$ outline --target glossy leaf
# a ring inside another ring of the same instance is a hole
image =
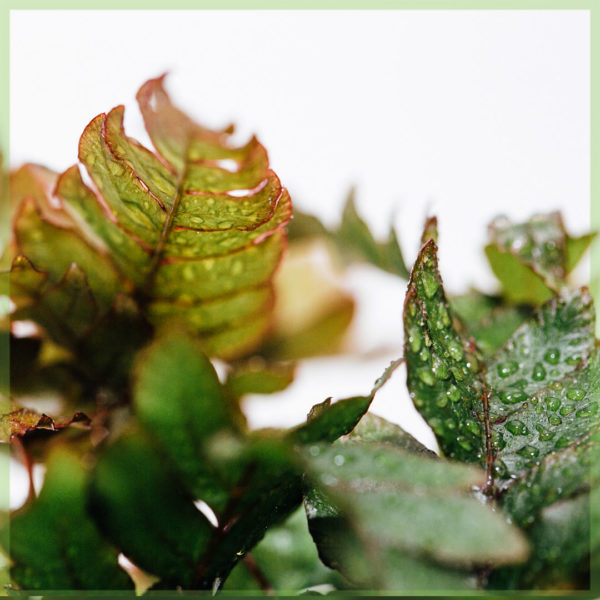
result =
[[[555,212],[544,215],[535,215],[526,223],[514,224],[503,217],[498,218],[489,226],[490,242],[485,249],[490,265],[503,286],[503,294],[512,302],[521,302],[536,305],[546,301],[564,286],[568,274],[575,266],[593,239],[595,234],[574,238],[567,234],[560,213]]]
[[[469,344],[453,325],[453,317],[442,284],[437,265],[437,248],[433,240],[429,240],[421,249],[411,274],[404,306],[405,354],[407,365],[407,384],[414,404],[433,429],[441,449],[447,456],[466,461],[480,460],[477,455],[482,443],[483,431],[480,421],[484,419],[475,412],[479,407],[483,391],[477,356]]]
[[[474,486],[482,484],[486,474],[475,468],[437,460],[422,453],[414,454],[389,443],[359,442],[349,436],[348,441],[330,446],[312,446],[306,454],[309,472],[316,490],[310,491],[305,502],[311,530],[325,562],[336,567],[357,583],[373,585],[374,581],[388,589],[402,581],[414,582],[415,575],[419,574],[421,586],[431,589],[445,583],[457,588],[469,587],[468,577],[465,571],[451,571],[444,565],[468,567],[487,562],[518,562],[527,556],[527,545],[517,530],[508,525],[502,517],[466,493]],[[439,570],[439,584],[435,579],[426,585],[423,572],[433,575]],[[351,568],[359,560],[371,566],[357,571]]]
[[[591,359],[594,348],[594,311],[590,294],[586,289],[564,292],[541,307],[486,364],[476,358],[476,348],[470,348],[453,325],[437,267],[437,253],[432,241],[423,246],[412,273],[405,306],[406,355],[408,368],[408,384],[415,404],[431,425],[444,452],[467,461],[495,461],[496,476],[501,479],[517,476],[547,454],[579,440],[595,422],[595,375],[597,358]]]
[[[10,551],[13,564],[11,571],[12,578],[22,588],[28,590],[103,590],[133,589],[133,583],[117,563],[117,551],[109,546],[96,529],[86,513],[85,507],[87,475],[76,456],[63,449],[57,449],[49,457],[44,485],[39,497],[12,516],[10,524]]]
[[[538,391],[526,402],[507,415],[500,418],[494,425],[496,453],[497,467],[505,479],[510,475],[520,475],[547,455],[567,447],[581,444],[593,430],[599,426],[599,416],[598,403],[600,399],[600,355],[596,352],[588,365]]]

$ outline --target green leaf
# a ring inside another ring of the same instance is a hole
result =
[[[139,420],[157,443],[157,449],[165,456],[192,497],[208,504],[218,519],[218,526],[211,532],[209,545],[197,565],[195,586],[204,589],[219,586],[244,553],[250,550],[264,535],[267,528],[285,517],[301,503],[301,476],[289,441],[279,434],[262,432],[246,435],[238,431],[213,367],[203,354],[197,342],[175,331],[154,342],[141,356],[138,363],[134,399]]]
[[[349,433],[347,439],[360,442],[368,443],[389,444],[415,454],[423,454],[428,456],[435,457],[435,453],[419,442],[399,426],[371,413],[366,413],[361,419],[357,426]]]
[[[565,250],[566,254],[565,259],[565,269],[567,274],[571,272],[577,265],[586,251],[597,236],[597,232],[587,234],[577,237],[566,236],[566,245]]]
[[[331,405],[330,398],[319,404],[314,406],[308,416],[307,422],[291,430],[288,435],[296,443],[308,444],[325,441],[332,442],[341,436],[349,434],[359,423],[367,411],[377,392],[387,382],[399,365],[403,363],[403,358],[392,362],[375,383],[369,395],[355,397],[339,401]]]
[[[586,289],[562,293],[541,307],[486,364],[478,363],[474,351],[453,326],[452,314],[449,310],[437,267],[437,248],[429,241],[421,250],[412,273],[405,305],[406,356],[408,371],[407,380],[415,405],[432,427],[444,454],[467,461],[494,461],[497,478],[505,480],[519,475],[547,454],[579,440],[596,420],[594,392],[598,359],[591,356],[594,350],[594,313],[591,296]]]
[[[326,563],[339,569],[350,579],[361,585],[370,585],[387,589],[409,589],[416,585],[426,588],[449,585],[452,589],[469,587],[468,575],[463,569],[488,562],[518,562],[527,556],[527,546],[520,533],[496,513],[467,492],[485,480],[485,473],[475,468],[438,460],[422,453],[414,454],[388,443],[353,441],[351,435],[346,441],[328,446],[312,446],[306,454],[308,472],[316,489],[309,492],[305,502],[312,534]],[[434,577],[427,584],[426,575]]]
[[[559,383],[565,377],[587,363],[595,347],[595,315],[591,295],[586,288],[564,293],[549,301],[534,313],[533,317],[514,333],[504,347],[497,352],[487,363],[486,381],[491,391],[490,402],[490,413],[493,418],[505,416],[513,412],[541,388]]]
[[[375,239],[368,226],[358,213],[356,209],[353,190],[351,190],[343,210],[341,223],[337,229],[329,231],[316,217],[295,211],[295,216],[288,226],[291,240],[299,240],[305,238],[324,237],[330,241],[342,260],[347,264],[357,261],[371,264],[385,271],[403,278],[407,278],[409,274],[405,264],[395,229],[391,226],[387,241],[379,242]]]
[[[484,358],[490,357],[504,345],[519,326],[531,316],[531,312],[528,308],[504,303],[500,297],[492,296],[473,290],[465,294],[449,298],[451,310],[460,320],[466,335],[474,339],[479,350]]]
[[[63,449],[56,449],[49,457],[44,485],[38,498],[12,516],[10,524],[10,552],[13,563],[10,573],[17,584],[27,590],[64,590],[83,589],[100,590],[133,589],[132,581],[117,564],[117,552],[104,541],[85,511],[87,476],[78,457]]]
[[[478,360],[473,350],[453,325],[453,317],[442,284],[437,265],[437,248],[431,239],[422,247],[412,271],[404,307],[405,355],[407,366],[407,385],[415,405],[434,431],[442,452],[450,457],[465,461],[479,460],[477,453],[482,445],[483,431],[475,410],[480,404],[483,388],[480,378]]]
[[[538,305],[550,299],[554,292],[546,283],[544,278],[531,269],[528,265],[524,264],[512,252],[500,250],[497,246],[490,244],[484,249],[492,270],[503,286],[502,293],[510,303],[524,303],[534,305]]]
[[[492,575],[488,587],[498,589],[578,589],[588,590],[590,586],[589,571],[590,506],[588,494],[582,494],[570,499],[556,502],[543,510],[540,517],[529,531],[533,551],[529,561],[522,566],[504,569],[500,569]]]
[[[172,586],[192,587],[196,584],[197,570],[207,550],[214,528],[193,504],[194,498],[184,490],[167,463],[156,451],[148,438],[139,432],[129,431],[115,443],[107,447],[99,456],[91,484],[90,505],[92,514],[104,534],[134,563],[151,574],[159,576],[164,584]]]
[[[596,351],[587,366],[538,390],[530,399],[511,412],[501,417],[494,423],[495,443],[497,450],[495,457],[500,477],[506,479],[510,475],[520,475],[547,455],[564,448],[582,443],[599,425],[598,403],[600,399],[600,354]]]
[[[247,362],[235,366],[228,375],[225,385],[227,392],[235,398],[240,398],[247,394],[272,394],[286,389],[293,382],[296,364],[292,363],[268,363],[257,357]]]
[[[156,341],[138,357],[134,387],[134,403],[139,420],[143,426],[160,444],[163,452],[170,458],[195,497],[205,500],[218,514],[227,500],[229,491],[220,479],[209,459],[209,445],[219,439],[236,438],[232,417],[225,402],[217,375],[212,365],[204,355],[197,341],[176,332],[172,333]]]
[[[490,241],[485,250],[492,269],[502,284],[505,297],[512,302],[537,305],[546,301],[565,285],[567,276],[576,265],[595,236],[591,234],[573,238],[567,234],[560,213],[553,212],[543,215],[535,215],[525,223],[513,224],[504,217],[497,218],[489,227]]]
[[[31,165],[16,174],[14,186],[20,199],[15,222],[16,251],[26,256],[40,273],[47,274],[50,285],[59,283],[75,262],[89,283],[90,294],[102,315],[107,313],[119,291],[131,297],[141,310],[138,320],[148,319],[154,326],[168,328],[178,321],[197,335],[206,353],[228,359],[247,354],[257,348],[269,331],[273,304],[272,278],[285,248],[285,226],[291,215],[291,198],[269,166],[266,151],[254,137],[241,148],[230,145],[231,129],[214,132],[199,126],[173,106],[163,88],[163,77],[146,82],[137,95],[147,129],[159,154],[155,154],[124,134],[122,105],[93,119],[84,131],[79,144],[79,159],[87,170],[98,193],[86,186],[76,165],[59,176]]]

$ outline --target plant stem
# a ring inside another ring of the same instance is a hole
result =
[[[262,590],[266,592],[267,595],[274,595],[275,591],[265,574],[252,555],[249,552],[243,559],[243,563],[249,572],[257,582]]]

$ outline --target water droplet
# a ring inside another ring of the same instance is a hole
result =
[[[345,460],[344,456],[342,455],[335,455],[333,461],[336,466],[341,466],[344,464]]]
[[[551,425],[559,425],[562,423],[562,419],[557,415],[553,414],[549,414],[551,415],[548,415],[548,420]]]
[[[565,416],[571,413],[575,410],[575,405],[571,403],[566,403],[561,406],[560,411],[559,410],[560,415]]]
[[[435,376],[432,370],[428,368],[422,368],[417,371],[418,378],[424,383],[429,386],[433,386],[435,383]]]
[[[422,348],[422,349],[419,353],[419,357],[422,362],[428,362],[430,358],[430,353],[428,349],[426,348]]]
[[[501,450],[506,447],[506,443],[501,433],[494,431],[492,435],[492,443],[495,449],[500,450]]]
[[[318,456],[320,454],[320,450],[319,446],[314,445],[309,448],[309,453],[312,454],[310,455],[315,457]]]
[[[539,455],[539,450],[533,446],[527,445],[517,451],[517,454],[524,457],[533,458]]]
[[[448,430],[452,430],[456,429],[456,422],[452,419],[449,418],[445,420],[444,424],[446,429]]]
[[[515,435],[526,435],[528,432],[526,425],[522,421],[518,420],[512,420],[506,423],[506,429],[511,433]]]
[[[451,319],[449,314],[448,311],[444,305],[440,305],[439,313],[440,319],[443,324],[445,327],[449,327],[451,324]]]
[[[412,317],[416,316],[417,311],[417,307],[416,303],[412,302],[409,305],[409,313]]]
[[[458,361],[463,359],[464,353],[461,345],[457,340],[452,340],[448,342],[447,348],[450,355],[454,360]]]
[[[464,427],[469,431],[475,435],[479,435],[480,433],[480,428],[478,424],[474,421],[469,419],[464,422]]]
[[[452,385],[448,388],[446,394],[451,401],[454,402],[458,401],[460,398],[460,392],[456,386]]]
[[[432,367],[436,377],[441,380],[447,379],[450,375],[449,371],[446,365],[439,357],[434,355],[433,360],[433,365]]]
[[[516,404],[522,402],[526,400],[528,396],[523,392],[518,390],[516,391],[503,391],[499,393],[499,397],[502,402],[506,404]]]
[[[556,433],[545,430],[542,428],[540,428],[539,433],[539,439],[542,441],[547,441],[552,439],[555,435],[555,434]]]
[[[510,361],[499,364],[497,368],[498,374],[500,377],[505,378],[510,376],[514,374],[518,371],[519,367],[518,363],[513,361]]]
[[[573,366],[578,364],[581,360],[581,357],[575,356],[569,356],[565,361],[567,365]]]
[[[567,389],[566,395],[568,399],[577,401],[581,400],[585,397],[585,393],[582,389],[573,387],[571,387]]]
[[[576,416],[581,417],[589,417],[595,415],[598,411],[598,406],[596,403],[592,403],[588,406],[583,408],[576,412]]]
[[[462,371],[458,368],[454,366],[449,368],[451,372],[454,376],[456,380],[460,382],[464,380],[464,375]]]
[[[409,345],[412,352],[416,353],[420,350],[422,343],[422,338],[420,334],[415,327],[410,333],[408,341],[409,341]]]
[[[436,404],[437,406],[441,408],[443,408],[447,405],[448,401],[448,400],[447,396],[441,396],[437,399]],[[430,424],[433,428],[433,424],[432,426],[431,421],[430,419]]]
[[[546,375],[546,371],[542,364],[540,363],[536,363],[533,369],[532,376],[532,378],[536,381],[541,381],[545,379]]]
[[[499,460],[494,463],[493,470],[494,474],[497,478],[502,479],[507,479],[511,476],[506,465],[503,461]]]
[[[563,386],[561,382],[559,381],[553,381],[550,387],[554,390],[557,391],[559,391],[563,389]]]
[[[438,282],[434,274],[427,271],[422,272],[422,283],[425,294],[428,298],[432,298],[436,293],[439,287]]]
[[[553,411],[557,411],[560,406],[561,402],[560,398],[554,397],[547,397],[545,400],[546,405],[549,410]]]
[[[560,359],[560,353],[558,349],[554,348],[547,350],[544,356],[544,360],[548,363],[552,365],[556,365],[559,363]]]

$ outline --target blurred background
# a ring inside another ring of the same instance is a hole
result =
[[[587,11],[11,11],[11,166],[34,161],[61,172],[77,161],[77,141],[90,118],[119,104],[126,104],[125,123],[128,134],[150,145],[134,100],[136,90],[147,79],[168,70],[167,88],[174,102],[207,127],[218,127],[235,121],[240,143],[255,132],[269,151],[272,166],[290,192],[297,209],[317,215],[331,227],[339,221],[348,190],[355,185],[357,209],[375,233],[385,238],[391,221],[395,224],[408,266],[415,258],[424,219],[430,214],[439,216],[441,272],[449,292],[460,293],[472,286],[491,292],[497,286],[482,251],[488,222],[499,213],[521,221],[534,213],[561,209],[568,229],[577,235],[589,229],[590,25]],[[314,255],[322,272],[357,298],[357,311],[342,355],[303,361],[292,386],[279,394],[248,398],[244,407],[252,427],[287,426],[303,421],[311,406],[331,395],[334,399],[366,393],[390,361],[402,354],[402,306],[407,282],[365,265],[352,266],[342,275],[334,273],[323,252]],[[405,372],[400,368],[374,401],[372,411],[398,423],[434,450],[434,437],[412,407],[405,388]],[[576,274],[582,282],[589,278],[588,262]]]

